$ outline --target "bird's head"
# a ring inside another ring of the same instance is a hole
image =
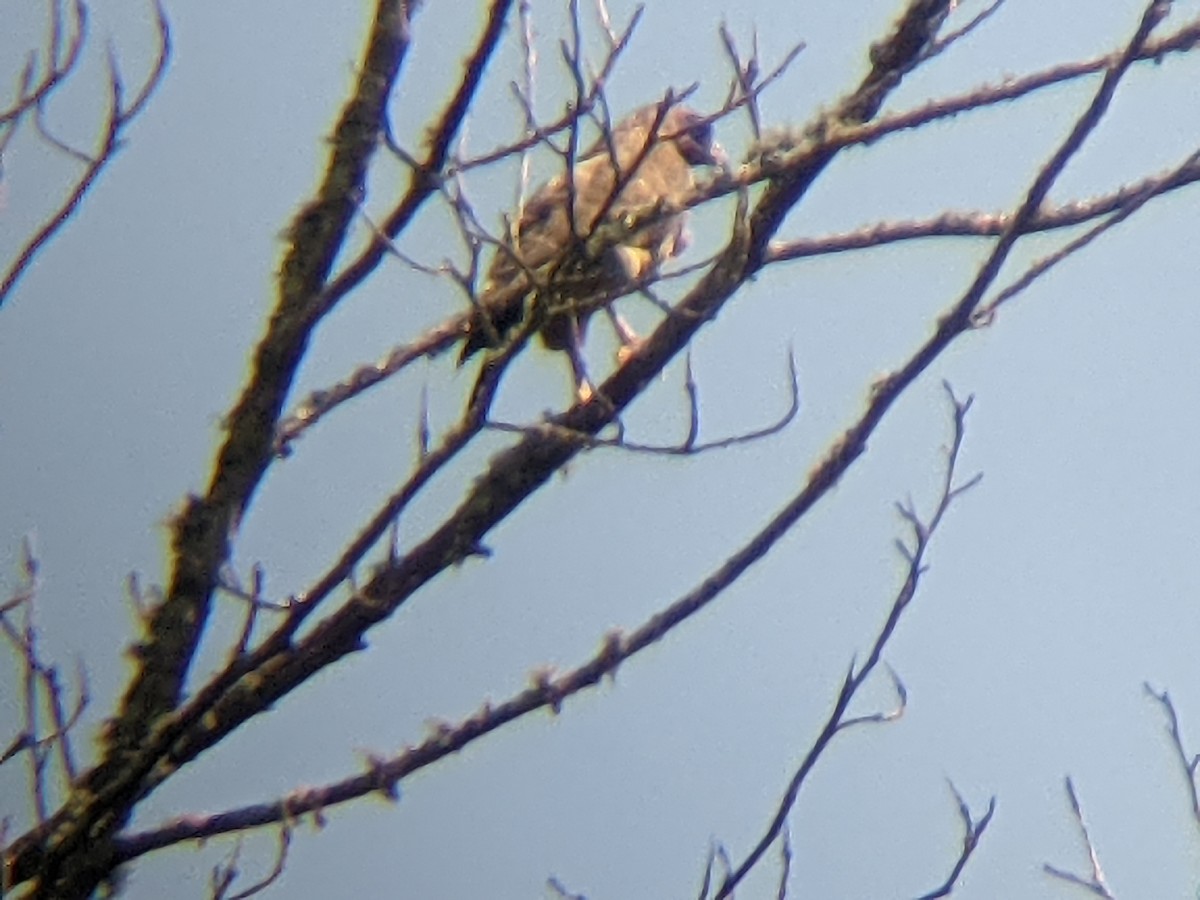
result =
[[[724,165],[726,158],[722,148],[715,142],[712,122],[699,113],[685,106],[674,106],[667,113],[659,130],[661,135],[674,141],[681,155],[691,165]]]
[[[658,102],[642,107],[616,125],[611,138],[620,151],[619,158],[625,162],[623,148],[628,147],[633,152],[639,152],[647,139],[673,142],[681,157],[691,166],[725,166],[728,158],[715,140],[712,122],[700,113],[686,106],[678,104],[673,105],[663,114]],[[604,143],[598,142],[592,153],[604,151]]]

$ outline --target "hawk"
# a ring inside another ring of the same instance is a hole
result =
[[[563,173],[541,186],[530,198],[491,264],[480,299],[469,321],[459,363],[486,347],[496,347],[536,309],[543,320],[536,326],[544,346],[568,353],[578,395],[585,400],[591,393],[580,348],[589,315],[656,274],[662,263],[682,252],[686,242],[683,213],[655,216],[657,210],[679,207],[694,187],[694,167],[723,164],[719,148],[714,142],[711,123],[687,106],[651,104],[632,113],[577,159],[569,180]],[[635,340],[631,331],[610,311],[621,342],[626,348]],[[537,304],[528,302],[534,283],[551,285]],[[589,254],[587,239],[609,224],[599,243]],[[629,226],[646,222],[634,231]]]

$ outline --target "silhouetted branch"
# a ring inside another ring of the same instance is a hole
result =
[[[156,1],[158,47],[154,65],[130,102],[126,101],[124,88],[114,51],[110,50],[108,61],[108,86],[109,100],[98,148],[91,154],[69,148],[45,131],[41,116],[43,105],[56,88],[75,71],[86,32],[86,8],[77,0],[74,5],[76,25],[64,62],[57,65],[58,38],[52,38],[51,67],[43,81],[28,94],[21,90],[23,95],[11,109],[0,114],[0,126],[14,127],[27,110],[34,109],[39,129],[45,140],[84,165],[67,196],[33,233],[0,276],[0,308],[38,254],[73,217],[83,199],[118,152],[122,135],[141,112],[163,79],[170,56],[170,34],[165,11]],[[52,3],[55,13],[53,32],[59,34],[58,3]]]
[[[174,525],[172,576],[162,602],[150,612],[136,673],[107,735],[102,760],[85,778],[76,802],[52,821],[52,836],[39,829],[20,838],[6,855],[15,883],[38,875],[38,896],[73,896],[89,893],[113,867],[110,839],[125,822],[134,802],[144,793],[143,781],[173,737],[158,730],[153,741],[148,735],[163,714],[175,707],[205,623],[220,569],[229,557],[229,537],[271,461],[275,422],[313,327],[328,308],[320,303],[321,290],[356,209],[346,186],[361,185],[382,130],[386,106],[408,43],[408,4],[402,0],[379,0],[358,85],[335,132],[329,168],[317,198],[300,212],[290,230],[290,247],[280,271],[280,299],[267,334],[258,349],[250,381],[227,422],[227,439],[218,456],[206,497],[191,497]],[[456,130],[478,81],[478,75],[466,80],[439,133],[445,140]],[[113,110],[122,110],[119,77],[112,75]],[[128,108],[135,112],[150,97],[144,89]],[[495,37],[481,46],[495,47]],[[506,3],[496,11],[501,20]]]
[[[0,630],[20,665],[22,686],[21,697],[22,727],[0,754],[0,766],[24,753],[29,763],[29,794],[38,825],[48,821],[52,804],[60,794],[74,785],[78,777],[78,765],[72,743],[72,735],[90,701],[86,674],[81,667],[77,670],[74,702],[69,704],[57,667],[45,661],[39,647],[40,634],[35,624],[35,602],[39,584],[38,574],[40,565],[27,538],[22,544],[21,561],[22,581],[0,608]],[[57,778],[50,777],[55,759],[58,766]],[[43,722],[43,709],[48,713],[49,723]],[[19,614],[20,623],[12,619]]]
[[[998,11],[1003,4],[1005,0],[994,0],[991,4],[978,12],[975,16],[961,27],[951,30],[933,42],[926,58],[942,53],[954,44],[968,36],[984,24],[988,18]]]
[[[921,896],[918,900],[935,900],[942,897],[950,896],[968,862],[975,851],[995,812],[996,806],[996,796],[991,797],[986,812],[978,821],[974,820],[969,807],[953,783],[948,784],[955,797],[964,834],[960,853],[954,864],[950,873],[942,885],[932,891]]]
[[[673,445],[653,445],[628,440],[623,429],[612,439],[590,434],[564,431],[560,434],[566,440],[577,440],[589,449],[604,448],[619,449],[642,454],[668,456],[692,456],[756,441],[780,433],[793,421],[800,411],[800,394],[794,356],[789,356],[790,400],[788,409],[775,421],[755,429],[726,437],[702,442],[698,441],[699,429],[699,388],[693,376],[689,357],[687,362],[685,388],[688,397],[689,423],[687,435],[680,443]],[[487,428],[506,433],[527,434],[537,431],[555,432],[559,427],[551,423],[543,423],[533,426],[491,421]]]
[[[1085,889],[1104,900],[1116,900],[1107,883],[1095,846],[1083,817],[1082,810],[1071,779],[1067,777],[1064,782],[1073,817],[1088,855],[1091,871],[1088,876],[1081,876],[1056,867],[1048,863],[1043,864],[1043,870],[1050,876]]]
[[[1053,67],[997,85],[979,87],[967,93],[934,101],[908,112],[889,114],[872,123],[832,125],[822,120],[803,131],[767,132],[754,148],[750,160],[735,172],[720,175],[700,184],[694,194],[676,210],[662,210],[661,215],[693,208],[756,184],[805,168],[809,161],[825,153],[873,142],[897,132],[918,128],[967,111],[1018,99],[1036,91],[1102,71],[1115,57],[1103,54],[1090,60]],[[925,220],[882,223],[843,234],[770,242],[761,265],[878,246],[894,242],[936,237],[998,237],[1012,226],[1013,213],[947,212]],[[468,312],[447,319],[413,341],[398,345],[378,362],[362,366],[334,385],[315,391],[297,405],[280,426],[276,451],[286,455],[293,440],[335,408],[402,370],[419,358],[437,356],[454,346],[468,328]],[[1069,227],[1124,210],[1121,222],[1148,200],[1200,180],[1200,166],[1192,159],[1173,169],[1096,197],[1039,208],[1020,225],[1018,236]],[[571,110],[561,118],[532,132],[526,138],[449,168],[447,175],[508,159],[577,126],[579,111]],[[1200,39],[1199,19],[1156,41],[1150,41],[1134,56],[1138,60],[1157,60],[1170,53],[1188,52]],[[747,104],[785,71],[804,45],[799,44],[747,94],[735,95],[710,119],[717,120]],[[632,33],[636,16],[611,52],[586,101],[589,106],[598,98],[599,88]],[[391,244],[385,226],[372,226],[377,236],[372,252],[389,252],[404,258]],[[499,246],[500,241],[477,230],[486,242]],[[641,221],[630,224],[638,228],[649,223]]]
[[[52,1],[47,3],[50,18],[46,42],[42,49],[44,71],[37,77],[38,54],[31,51],[20,77],[15,97],[7,107],[0,109],[0,149],[6,144],[19,121],[29,112],[36,109],[56,90],[61,87],[77,66],[86,38],[88,23],[88,11],[82,0],[71,0],[71,21],[69,25],[64,16],[61,3]]]
[[[5,849],[4,889],[26,882],[31,897],[86,897],[121,864],[171,844],[268,825],[280,826],[280,850],[272,873],[237,896],[250,896],[279,878],[296,819],[371,793],[396,801],[403,779],[534,711],[560,711],[567,698],[594,685],[714,601],[760,560],[848,473],[893,405],[961,335],[985,323],[1000,304],[1154,198],[1200,177],[1196,154],[1163,175],[1072,205],[1046,206],[1050,188],[1102,118],[1121,79],[1134,63],[1192,49],[1200,39],[1200,20],[1151,41],[1167,5],[1152,2],[1122,52],[1054,68],[883,117],[878,111],[910,72],[978,27],[1000,4],[995,2],[960,30],[942,34],[951,0],[910,0],[888,34],[870,48],[868,73],[857,87],[799,129],[762,130],[757,97],[791,64],[802,44],[763,77],[756,42],[744,59],[727,28],[721,34],[733,73],[726,104],[705,119],[716,123],[745,107],[756,142],[745,163],[704,180],[687,196],[601,222],[644,163],[672,108],[686,92],[666,91],[641,151],[617,166],[594,229],[567,217],[578,244],[544,267],[525,266],[516,250],[524,199],[503,235],[489,233],[466,195],[463,173],[543,147],[558,155],[572,212],[583,129],[599,126],[598,147],[618,159],[605,86],[639,19],[640,8],[622,30],[614,26],[604,0],[594,1],[605,44],[596,74],[585,59],[583,11],[574,1],[562,56],[575,91],[569,110],[540,127],[533,112],[536,63],[529,5],[520,7],[524,79],[514,92],[522,112],[521,138],[472,159],[452,151],[511,13],[512,0],[491,0],[460,80],[417,151],[403,150],[386,117],[409,46],[414,0],[378,0],[357,81],[332,136],[330,158],[320,185],[289,226],[276,303],[242,395],[223,423],[224,439],[205,490],[187,499],[171,526],[170,580],[164,592],[130,591],[144,633],[136,647],[135,674],[103,739],[99,764],[80,775],[67,742],[87,696],[70,712],[53,668],[40,663],[30,609],[32,588],[0,603],[0,623],[24,668],[26,720],[0,760],[30,754],[34,826]],[[536,670],[525,689],[460,721],[440,723],[420,743],[337,781],[215,814],[186,815],[144,832],[125,831],[134,806],[180,769],[330,665],[364,648],[368,630],[392,616],[430,581],[469,557],[488,555],[487,536],[583,450],[599,447],[688,456],[782,431],[799,411],[799,386],[791,364],[791,407],[777,423],[721,440],[700,442],[699,386],[687,364],[688,433],[677,447],[628,441],[620,416],[764,266],[805,256],[948,234],[988,239],[993,247],[966,287],[900,368],[872,382],[864,409],[826,449],[797,493],[694,587],[629,632],[611,631],[595,654],[570,671]],[[509,255],[524,278],[511,289],[533,311],[504,335],[484,316],[480,327],[494,331],[461,417],[443,435],[431,435],[427,397],[413,417],[418,449],[411,467],[306,589],[282,601],[266,599],[264,569],[256,567],[246,588],[230,567],[238,527],[273,461],[321,417],[418,359],[442,353],[464,338],[480,305],[479,281],[486,250]],[[1034,176],[1022,201],[1008,213],[948,213],[923,222],[891,223],[815,240],[780,240],[781,226],[840,151],[1097,72],[1105,72],[1090,104]],[[496,424],[490,413],[506,368],[525,350],[570,261],[596,261],[641,230],[699,205],[734,194],[727,241],[716,255],[682,271],[695,276],[672,306],[653,295],[659,272],[583,298],[571,311],[585,316],[634,291],[650,296],[665,315],[588,398],[536,423]],[[416,272],[452,277],[470,306],[281,415],[318,324],[391,255]],[[969,402],[950,395],[956,428],[936,509],[925,518],[909,503],[897,506],[912,538],[900,547],[909,569],[863,663],[851,662],[823,728],[793,774],[760,840],[736,868],[718,844],[710,854],[701,896],[727,897],[778,841],[783,860],[777,895],[785,897],[791,860],[785,826],[805,779],[836,735],[853,726],[892,721],[906,708],[905,684],[889,669],[898,700],[894,709],[850,716],[849,703],[874,670],[917,589],[928,544],[953,500],[979,480],[954,481]],[[163,76],[170,45],[161,11],[158,65],[129,102],[110,57],[110,111],[100,152],[87,154],[52,135],[41,116],[45,100],[75,65],[84,32],[84,7],[75,3],[75,32],[54,19],[47,67],[39,77],[28,65],[1,130],[31,114],[46,143],[86,165],[69,202],[36,233],[0,286],[0,302],[38,250],[70,216]],[[427,487],[487,428],[515,433],[515,441],[464,480],[466,497],[410,547],[400,547],[396,522]],[[396,243],[430,199],[448,205],[470,266],[425,266]],[[218,590],[235,598],[241,619],[219,672],[182,695]],[[1091,221],[1095,225],[997,292],[998,275],[1016,243],[1027,234]],[[363,209],[370,168],[380,146],[408,167],[408,182],[377,223]],[[992,818],[995,798],[978,822],[955,790],[965,837],[946,881],[926,898],[949,895]],[[1091,882],[1050,869],[1058,877],[1107,891],[1070,782],[1067,790],[1094,864]],[[239,873],[237,852],[213,874],[212,896],[228,898]],[[51,748],[58,754],[68,797],[56,810],[46,772]],[[1189,776],[1196,822],[1195,762],[1184,754],[1172,706],[1162,693],[1178,754]],[[349,237],[364,222],[369,232],[364,249],[347,253]],[[50,728],[36,719],[36,698],[50,698]],[[525,158],[517,195],[525,197],[529,169]]]
[[[965,431],[965,419],[973,398],[959,402],[948,385],[944,386],[953,408],[954,429],[952,442],[947,452],[942,483],[934,513],[924,520],[911,504],[897,504],[897,509],[911,530],[912,547],[897,541],[898,548],[908,563],[906,578],[893,601],[887,616],[862,664],[852,662],[844,678],[830,714],[790,780],[773,817],[762,836],[745,858],[723,881],[712,900],[731,897],[738,884],[758,865],[771,845],[783,834],[787,819],[795,805],[805,780],[839,733],[861,724],[883,724],[898,719],[906,708],[907,691],[898,676],[888,668],[899,703],[893,710],[858,716],[847,715],[850,703],[881,661],[883,652],[916,594],[920,580],[925,571],[924,560],[931,540],[953,501],[980,481],[978,474],[961,483],[956,483],[956,471]]]
[[[1200,827],[1200,798],[1197,791],[1197,771],[1200,766],[1200,756],[1188,753],[1184,746],[1177,713],[1174,705],[1167,691],[1157,692],[1146,682],[1143,686],[1146,693],[1157,701],[1167,718],[1167,729],[1174,752],[1187,785],[1190,807],[1193,823]]]
[[[241,846],[241,841],[237,843],[228,860],[214,867],[210,879],[211,897],[215,900],[243,900],[263,892],[282,876],[290,850],[292,830],[288,823],[283,823],[278,830],[278,842],[274,861],[269,872],[256,882],[246,888],[231,894],[230,891],[241,874],[239,866]]]
[[[773,263],[871,248],[902,241],[951,237],[985,238],[998,236],[1010,225],[1011,213],[946,212],[927,219],[884,223],[817,238],[805,238],[773,243],[767,255],[767,262]],[[1150,200],[1200,181],[1200,162],[1195,155],[1190,155],[1185,161],[1159,175],[1150,177],[1091,198],[1043,207],[1027,224],[1023,234],[1034,234],[1073,227],[1102,217],[1122,213],[1122,221]]]

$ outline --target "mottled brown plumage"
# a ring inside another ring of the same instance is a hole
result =
[[[589,315],[657,272],[662,263],[684,250],[684,214],[653,217],[655,210],[678,205],[689,196],[694,184],[693,167],[718,163],[711,126],[692,110],[676,105],[661,115],[658,103],[641,108],[612,128],[611,141],[601,140],[577,159],[570,182],[561,174],[538,189],[525,206],[516,228],[516,237],[496,254],[464,342],[460,363],[481,349],[500,343],[531,311],[527,298],[534,280],[549,279],[552,286],[540,305],[544,319],[537,327],[546,347],[569,353],[578,388],[585,390],[586,381],[579,344]],[[589,237],[612,222],[618,243],[588,251],[585,246]],[[633,233],[621,233],[623,226],[649,214],[650,223]],[[574,235],[570,225],[571,189],[574,193]]]

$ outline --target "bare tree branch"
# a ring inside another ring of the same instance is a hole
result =
[[[229,555],[228,540],[270,461],[275,421],[312,329],[326,310],[317,299],[355,210],[345,186],[362,184],[383,127],[386,104],[408,45],[409,4],[400,0],[379,0],[361,76],[335,133],[329,171],[317,199],[300,212],[290,231],[291,248],[281,268],[279,303],[267,335],[258,349],[252,378],[227,424],[228,438],[220,453],[206,498],[192,497],[176,522],[173,542],[175,569],[164,600],[150,615],[147,638],[141,645],[139,670],[129,688],[120,713],[109,732],[104,760],[87,775],[79,793],[52,822],[53,835],[31,832],[10,849],[11,868],[18,883],[38,873],[38,891],[64,898],[89,893],[112,866],[110,837],[122,826],[139,794],[141,779],[159,757],[148,749],[146,739],[159,716],[177,705],[181,685],[193,658],[221,566]],[[477,77],[445,118],[444,139],[456,130]],[[119,109],[119,81],[114,77],[114,109]],[[495,16],[502,20],[508,4],[499,4]],[[149,96],[144,91],[134,102],[134,109]],[[89,852],[78,852],[86,839]]]
[[[852,717],[847,714],[850,703],[881,661],[883,652],[906,610],[912,602],[925,569],[924,560],[930,541],[953,501],[966,490],[977,484],[981,476],[977,475],[960,484],[956,483],[956,468],[965,432],[965,418],[973,400],[959,401],[947,384],[945,389],[953,405],[954,436],[947,454],[942,485],[935,511],[927,520],[922,519],[911,505],[897,505],[898,510],[910,528],[913,547],[898,544],[909,565],[905,580],[893,601],[885,621],[875,638],[863,664],[852,663],[843,681],[830,714],[788,784],[774,816],[762,836],[745,858],[723,882],[719,890],[713,895],[715,900],[731,897],[738,884],[756,867],[772,844],[780,837],[807,777],[838,734],[847,729],[862,724],[882,724],[900,718],[906,705],[906,690],[897,676],[892,672],[892,680],[898,696],[898,706],[892,711]]]
[[[1088,855],[1092,872],[1087,876],[1080,876],[1046,863],[1042,868],[1048,875],[1068,883],[1084,888],[1096,896],[1109,900],[1115,900],[1106,880],[1095,846],[1083,817],[1082,810],[1071,779],[1067,777],[1064,782],[1072,813]]]
[[[956,800],[964,834],[960,853],[945,882],[930,892],[921,896],[918,900],[935,900],[935,898],[950,896],[968,862],[976,849],[995,812],[996,806],[996,796],[991,797],[986,812],[978,821],[974,819],[966,802],[954,785],[950,782],[949,786]]]
[[[14,127],[26,114],[40,106],[53,92],[61,87],[77,66],[86,38],[88,24],[87,8],[81,0],[71,0],[72,21],[68,27],[58,2],[48,2],[50,17],[46,43],[42,51],[46,66],[40,78],[34,83],[38,57],[31,53],[22,74],[16,97],[7,108],[0,108],[0,128],[7,128],[0,140],[0,147],[6,142]],[[67,28],[71,33],[64,53],[63,43]]]
[[[687,196],[621,216],[616,204],[657,143],[675,139],[664,123],[685,92],[665,92],[640,152],[618,165],[606,85],[639,20],[640,8],[622,30],[614,25],[604,0],[593,0],[603,43],[595,73],[586,54],[584,10],[574,1],[561,54],[574,91],[568,110],[544,126],[535,117],[536,56],[529,4],[519,6],[523,75],[513,91],[522,114],[520,138],[473,159],[453,149],[509,18],[513,0],[491,0],[459,83],[428,129],[421,150],[403,150],[386,117],[409,46],[416,0],[378,0],[357,80],[336,127],[323,182],[289,227],[274,309],[240,398],[223,423],[225,435],[205,491],[187,498],[171,525],[170,579],[161,594],[129,587],[144,634],[134,648],[135,671],[92,769],[80,773],[69,738],[88,697],[82,680],[73,712],[55,669],[41,661],[32,613],[36,565],[28,563],[29,584],[0,605],[0,624],[23,673],[25,718],[0,760],[28,754],[35,822],[4,850],[3,890],[25,883],[27,897],[85,897],[126,862],[172,844],[268,825],[279,826],[279,851],[270,873],[236,895],[240,850],[212,873],[212,897],[251,896],[279,879],[299,816],[320,821],[327,807],[376,793],[395,802],[403,779],[537,709],[555,711],[713,602],[764,556],[848,473],[891,408],[961,335],[990,321],[999,306],[1154,198],[1197,180],[1200,164],[1195,153],[1168,172],[1075,204],[1046,205],[1051,187],[1103,117],[1116,89],[1134,63],[1190,50],[1200,41],[1200,20],[1152,41],[1169,3],[1150,3],[1123,50],[883,116],[879,110],[910,72],[979,28],[1001,3],[995,1],[959,30],[943,33],[952,0],[909,0],[889,32],[869,49],[869,71],[857,87],[799,130],[763,130],[758,98],[800,52],[801,43],[764,77],[756,41],[744,58],[727,27],[720,32],[732,72],[727,102],[704,121],[718,123],[744,108],[755,143],[745,163],[706,180]],[[698,583],[630,632],[610,632],[596,653],[570,671],[536,670],[526,689],[457,722],[439,723],[422,742],[335,781],[214,814],[185,814],[144,832],[126,831],[134,806],[183,767],[327,667],[364,647],[367,635],[439,574],[470,557],[488,555],[488,535],[582,451],[602,447],[665,455],[690,455],[776,434],[799,412],[799,381],[791,363],[791,407],[778,421],[730,438],[700,441],[699,387],[688,359],[684,384],[689,414],[687,434],[677,446],[629,441],[620,416],[763,267],[791,259],[946,234],[990,240],[993,246],[967,286],[900,367],[871,383],[864,411],[851,421],[780,510]],[[479,277],[487,248],[511,256],[525,276],[513,295],[533,311],[510,330],[497,328],[461,417],[445,433],[431,434],[427,396],[414,416],[416,459],[308,588],[284,600],[266,598],[266,570],[256,565],[244,584],[231,565],[237,529],[270,465],[314,422],[420,358],[436,356],[463,339],[480,304]],[[924,222],[889,223],[817,239],[780,239],[782,224],[842,150],[1100,71],[1104,73],[1090,103],[1033,177],[1023,200],[1007,213],[946,213]],[[589,397],[536,423],[494,421],[491,412],[503,375],[535,334],[571,259],[599,260],[641,229],[732,194],[729,236],[715,256],[683,271],[690,277],[673,305],[655,296],[659,281],[683,272],[639,276],[576,302],[573,314],[587,315],[632,292],[643,292],[664,312],[657,329],[632,347]],[[912,539],[900,547],[909,568],[864,661],[850,663],[824,726],[792,775],[761,838],[736,867],[718,844],[711,853],[700,896],[728,897],[778,841],[783,864],[777,894],[786,897],[791,857],[785,826],[805,780],[836,735],[853,726],[891,722],[906,709],[906,686],[890,668],[896,708],[851,716],[849,704],[874,670],[917,590],[929,542],[954,499],[979,481],[954,478],[970,399],[959,402],[950,389],[955,431],[936,508],[925,518],[910,503],[897,506]],[[450,277],[470,307],[282,413],[317,326],[389,257],[423,274]],[[0,283],[0,304],[43,245],[63,226],[119,147],[122,131],[144,108],[165,70],[170,40],[160,8],[160,52],[153,72],[128,102],[114,58],[110,57],[110,107],[99,152],[80,151],[51,133],[42,115],[46,100],[74,69],[85,35],[86,9],[76,0],[70,29],[55,3],[45,65],[23,69],[12,105],[0,115],[0,151],[17,125],[31,117],[44,142],[85,165],[70,199],[38,230]],[[528,182],[528,151],[540,145],[560,157],[575,247],[536,272],[517,253]],[[484,429],[516,436],[467,485],[465,499],[410,547],[401,547],[398,522],[433,479],[443,476]],[[463,172],[523,157],[516,209],[504,235],[488,232],[468,197]],[[397,243],[430,199],[448,208],[471,262],[425,265]],[[593,227],[575,222],[582,137],[596,128],[614,163],[612,185]],[[238,606],[222,669],[185,698],[182,692],[211,615],[214,591]],[[1093,226],[996,291],[1000,271],[1021,236],[1082,223]],[[407,167],[408,182],[377,223],[364,211],[364,188],[381,145]],[[944,883],[924,897],[949,896],[994,815],[995,798],[978,822],[952,784],[964,830],[962,847]],[[1094,864],[1090,881],[1046,867],[1051,874],[1109,896],[1070,781],[1068,795]],[[1166,693],[1154,695],[1166,709],[1198,824],[1194,762],[1184,751]],[[350,237],[365,222],[366,246],[348,253]]]
[[[887,115],[874,122],[832,128],[824,122],[810,126],[808,133],[819,136],[819,149],[834,150],[871,143],[896,132],[917,128],[966,111],[1017,99],[1035,91],[1101,71],[1113,58],[1109,54],[1079,63],[1057,66],[997,86],[981,87],[960,96],[934,101],[910,112]],[[398,345],[378,362],[363,365],[340,382],[312,393],[298,404],[281,425],[276,441],[277,452],[286,455],[295,439],[331,411],[404,369],[417,359],[436,356],[453,347],[469,327],[469,312],[445,320],[413,342]],[[997,237],[1012,225],[1010,213],[946,212],[927,220],[877,224],[845,234],[771,242],[763,258],[763,265],[815,256],[880,246],[888,243],[932,237]],[[1129,210],[1122,220],[1147,200],[1200,180],[1200,165],[1190,160],[1173,169],[1097,197],[1039,208],[1017,232],[1022,235],[1069,227],[1124,209]],[[801,166],[815,151],[809,135],[786,132],[766,135],[756,147],[751,161],[731,176],[724,174],[701,186],[680,208],[693,208]],[[457,165],[462,171],[508,158],[574,126],[578,113],[574,111],[532,133],[526,139]],[[1199,19],[1163,39],[1147,42],[1137,60],[1160,59],[1168,53],[1186,52],[1200,40]],[[804,45],[798,43],[775,69],[758,83],[751,94],[733,97],[711,118],[718,119],[750,102],[785,70]],[[606,62],[605,76],[632,34],[632,22]],[[392,247],[383,227],[376,229],[379,252]]]
[[[1148,695],[1157,701],[1167,718],[1167,729],[1174,752],[1187,785],[1191,813],[1194,824],[1200,827],[1200,800],[1197,789],[1197,770],[1200,765],[1200,756],[1189,754],[1185,748],[1176,709],[1167,691],[1156,692],[1148,683],[1144,683],[1143,688]]]
[[[37,228],[0,277],[0,308],[39,253],[74,216],[80,204],[118,152],[122,135],[139,115],[163,79],[170,56],[170,33],[164,9],[159,3],[156,7],[158,47],[154,66],[130,102],[125,102],[123,86],[114,53],[109,54],[109,102],[98,150],[92,155],[73,152],[55,139],[52,143],[77,158],[85,167],[61,205]],[[54,67],[38,88],[18,102],[8,113],[0,115],[0,128],[4,125],[4,115],[15,125],[18,118],[31,108],[37,112],[39,125],[43,105],[52,92],[76,67],[85,33],[85,7],[76,0],[76,30],[62,69]]]

